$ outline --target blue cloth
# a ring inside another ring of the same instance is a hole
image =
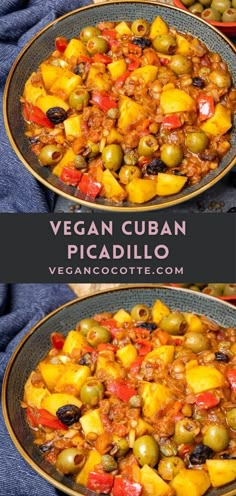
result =
[[[37,32],[50,22],[69,11],[91,3],[91,0],[0,0],[0,103],[2,109],[2,101],[3,91],[6,79],[12,64],[20,51],[33,36]],[[49,212],[53,210],[55,198],[55,195],[39,183],[33,177],[21,163],[13,151],[7,137],[2,119],[0,119],[0,212]]]
[[[57,307],[66,302],[72,300],[75,296],[67,286],[62,284],[26,284],[6,285],[0,284],[0,385],[1,385],[4,372],[7,364],[14,350],[27,331],[39,320],[45,315]],[[0,479],[0,496],[57,496],[62,494],[34,472],[21,456],[13,444],[9,436],[3,419],[2,412],[0,412],[0,458],[1,462]]]

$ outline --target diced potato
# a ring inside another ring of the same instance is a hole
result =
[[[215,112],[213,116],[207,120],[200,126],[201,128],[204,132],[213,136],[219,136],[223,135],[232,127],[231,116],[230,110],[224,105],[220,103],[218,103],[215,108]]]
[[[36,106],[38,106],[45,114],[50,108],[55,107],[61,107],[65,110],[67,111],[69,109],[69,105],[62,99],[56,96],[52,95],[48,95],[44,96],[40,96],[36,101]]]
[[[190,43],[185,37],[178,34],[176,34],[177,48],[176,53],[186,56],[191,54],[191,47]]]
[[[195,103],[193,99],[186,91],[179,89],[167,89],[162,92],[160,99],[160,106],[163,113],[166,114],[180,112],[187,112],[195,110]]]
[[[156,36],[168,33],[169,29],[167,25],[163,20],[161,17],[157,16],[153,21],[151,25],[150,33],[149,36],[151,40],[155,39],[156,37]]]
[[[58,78],[62,77],[64,73],[64,69],[60,66],[56,66],[43,62],[40,66],[42,78],[46,89],[49,90],[53,84]]]
[[[68,165],[69,163],[74,161],[75,157],[75,154],[71,148],[67,150],[65,154],[61,160],[53,169],[53,174],[57,175],[59,178],[64,167]]]
[[[181,191],[187,180],[187,177],[183,176],[177,176],[173,174],[162,173],[158,173],[157,177],[156,190],[156,194],[159,196],[166,196],[176,194]]]
[[[72,116],[64,120],[64,125],[66,137],[70,136],[77,137],[81,136],[82,134],[81,124],[82,118],[83,116],[81,115],[83,114],[79,115]]]
[[[109,169],[105,169],[107,170],[103,171],[102,178],[102,186],[103,184],[102,192],[102,196],[109,199],[110,198],[124,199],[126,195],[125,191],[113,175]]]
[[[212,366],[205,366],[201,365],[192,368],[186,372],[186,379],[188,384],[192,389],[195,394],[200,393],[206,391],[210,389],[223,387],[225,383],[224,376],[219,370]]]
[[[139,393],[143,400],[143,415],[150,418],[154,416],[162,409],[170,403],[172,403],[174,399],[172,394],[168,388],[162,384],[146,382],[145,381],[140,384]]]
[[[170,484],[176,492],[176,496],[202,496],[207,490],[210,486],[210,479],[208,474],[204,470],[190,469],[181,469],[179,473],[173,479]]]
[[[35,74],[35,71],[26,82],[25,84],[24,91],[23,95],[26,101],[34,105],[36,104],[37,97],[44,96],[46,95],[45,87],[44,89],[43,85],[38,86],[34,86],[31,81],[32,76],[36,75]]]
[[[185,319],[188,325],[187,330],[189,332],[203,332],[203,325],[201,320],[198,316],[191,313],[183,313]]]
[[[122,142],[124,138],[121,133],[120,133],[114,128],[112,128],[109,133],[108,137],[107,138],[107,144],[119,143],[123,143]]]
[[[111,75],[113,81],[114,79],[114,82],[117,78],[121,76],[126,72],[127,68],[127,64],[124,58],[122,58],[108,64],[107,67]]]
[[[76,475],[76,483],[85,486],[87,485],[89,473],[95,469],[96,465],[100,464],[101,462],[101,455],[98,451],[94,450],[90,450],[85,464],[82,468],[80,472]]]
[[[151,65],[145,65],[147,66],[140,67],[132,72],[130,77],[132,78],[139,79],[141,78],[143,81],[144,85],[147,85],[152,82],[156,79],[158,69],[157,66]]]
[[[85,343],[86,343],[86,339],[85,338],[80,332],[73,330],[71,330],[67,335],[62,350],[65,353],[71,354],[74,349],[80,350]]]
[[[136,179],[131,180],[126,186],[126,190],[128,194],[128,199],[130,202],[137,203],[141,204],[150,200],[156,196],[156,182],[150,179],[134,178]]]
[[[170,309],[160,300],[156,300],[152,308],[152,319],[154,323],[158,325],[162,318],[170,313]]]
[[[45,383],[49,390],[53,390],[59,379],[65,370],[65,365],[61,363],[55,364],[42,361],[42,362],[39,363],[39,369]]]
[[[165,365],[167,365],[173,362],[174,356],[174,346],[172,345],[162,345],[155,349],[150,352],[145,356],[144,361],[148,361],[155,362],[155,360],[162,360]]]
[[[31,380],[33,373],[33,371],[25,384],[24,389],[24,399],[27,404],[32,407],[39,408],[41,408],[41,404],[43,399],[50,396],[50,393],[46,387],[43,387],[37,388],[32,384]]]
[[[106,372],[107,376],[107,377],[118,378],[119,378],[121,373],[121,369],[120,365],[116,362],[109,360],[109,358],[103,355],[101,355],[99,354],[97,361],[96,370],[96,374],[99,370],[103,369]]]
[[[214,487],[218,487],[226,484],[236,479],[236,460],[225,460],[215,459],[213,460],[207,460],[206,462],[208,471],[212,486]]]
[[[131,365],[135,360],[137,358],[138,354],[137,350],[134,345],[130,344],[127,345],[117,351],[117,355],[121,362],[124,368],[129,369]]]
[[[120,324],[122,324],[126,322],[132,322],[132,318],[130,314],[126,311],[123,309],[119,309],[113,317],[113,319],[117,321]]]
[[[72,363],[67,363],[65,371],[59,379],[55,387],[55,392],[68,392],[72,386],[73,393],[78,395],[82,386],[86,380],[91,374],[89,367],[76,364]]]
[[[193,360],[190,360],[186,363],[185,368],[186,371],[191,369],[197,366],[198,366],[198,361],[195,359],[191,359]]]
[[[140,437],[144,435],[144,434],[148,434],[153,432],[154,431],[154,427],[152,425],[145,421],[140,417],[137,422],[138,422],[136,428],[135,427],[136,437]]]
[[[57,410],[62,407],[66,405],[74,405],[80,408],[82,404],[80,400],[73,395],[64,393],[55,393],[43,398],[41,404],[41,408],[43,408],[49,411],[52,415],[56,415]]]
[[[90,411],[84,415],[80,418],[80,422],[85,436],[87,436],[87,434],[92,432],[97,434],[98,435],[102,434],[104,431],[103,425],[101,419],[100,413],[100,409],[99,408]]]
[[[145,465],[141,468],[140,475],[140,481],[143,487],[142,496],[152,496],[156,495],[161,496],[172,496],[174,493],[173,489],[161,478],[155,470],[147,465]]]
[[[73,56],[79,58],[81,55],[89,57],[89,54],[84,44],[80,40],[73,38],[69,41],[69,42],[64,53],[64,56],[68,59],[69,59]]]
[[[125,96],[120,97],[120,102],[119,106],[120,116],[118,120],[118,128],[125,132],[129,130],[129,128],[133,127],[142,120],[147,117],[147,112],[141,104],[137,103],[130,98]]]
[[[123,21],[116,25],[115,29],[119,35],[123,36],[124,35],[132,35],[132,32],[130,28],[126,22]]]
[[[103,64],[92,64],[88,73],[87,79],[86,81],[86,85],[89,90],[109,91],[111,88],[113,83],[108,73],[105,73],[105,68]]]
[[[63,76],[57,79],[56,80],[53,84],[50,89],[50,92],[53,93],[57,94],[58,90],[59,92],[63,91],[66,97],[67,96],[68,97],[73,90],[81,84],[82,80],[80,76],[72,73],[73,72],[68,71],[64,71],[64,72]]]

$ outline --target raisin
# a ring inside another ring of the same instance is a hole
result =
[[[205,445],[197,445],[191,453],[189,457],[189,458],[191,465],[195,465],[204,464],[208,458],[209,459],[212,458],[214,454],[214,451],[209,447]]]
[[[205,84],[204,80],[202,78],[198,77],[194,77],[193,76],[192,81],[193,86],[195,86],[199,88],[204,88]]]
[[[71,426],[73,424],[78,421],[81,415],[81,411],[80,408],[75,405],[68,404],[61,407],[56,411],[56,414],[58,418],[61,422],[67,426]]]
[[[158,328],[157,327],[155,323],[151,322],[142,322],[138,324],[138,327],[140,327],[145,329],[149,331],[153,331]]]
[[[146,48],[150,46],[151,44],[151,40],[147,38],[146,38],[137,37],[132,39],[132,44],[136,45],[142,48]]]
[[[216,352],[215,354],[215,358],[217,361],[221,361],[227,363],[229,362],[229,358],[228,355],[225,354],[221,352]]]
[[[156,175],[160,172],[164,172],[168,169],[167,168],[163,161],[159,159],[154,159],[147,165],[146,172],[147,174],[152,175]]]

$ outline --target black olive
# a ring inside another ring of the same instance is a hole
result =
[[[86,353],[80,358],[79,363],[81,365],[91,366],[92,362],[91,353]]]
[[[235,213],[236,211],[236,207],[234,207],[230,208],[227,212],[228,213]]]
[[[236,456],[234,456],[230,454],[225,453],[220,456],[221,459],[230,459],[228,460],[234,459],[232,460],[236,459]]]
[[[147,165],[146,172],[147,174],[152,175],[156,175],[160,172],[164,172],[168,169],[167,168],[163,161],[159,159],[154,159]]]
[[[81,415],[81,411],[80,408],[75,405],[68,404],[61,407],[56,411],[56,414],[58,418],[61,422],[67,426],[71,426],[73,424],[78,421]]]
[[[221,361],[226,363],[229,362],[229,358],[228,355],[225,354],[221,352],[216,352],[215,354],[215,358],[217,361]]]
[[[132,44],[136,45],[142,48],[146,48],[150,46],[151,44],[151,40],[147,38],[136,37],[132,39]]]
[[[48,110],[46,113],[47,116],[50,121],[54,124],[58,124],[63,122],[67,117],[67,113],[63,108],[59,107],[53,107],[49,109]]]
[[[197,445],[191,453],[189,457],[189,460],[192,466],[193,465],[203,464],[205,463],[207,459],[212,458],[214,454],[214,451],[209,447],[205,445]]]
[[[193,76],[192,81],[193,86],[195,86],[199,88],[204,88],[205,84],[204,80],[202,78],[198,77],[194,77]]]
[[[82,62],[80,63],[79,64],[75,66],[74,71],[73,69],[74,74],[82,76],[84,74],[85,70],[85,63]]]
[[[140,327],[145,329],[149,331],[153,331],[158,328],[157,327],[155,323],[151,322],[142,322],[138,324],[138,327]]]

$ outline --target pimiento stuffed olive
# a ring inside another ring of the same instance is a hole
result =
[[[84,450],[80,448],[67,448],[63,450],[59,453],[59,454],[56,461],[56,468],[61,472],[64,474],[76,474],[81,468],[84,464],[86,459]]]
[[[94,406],[98,404],[99,402],[103,397],[104,393],[104,387],[102,383],[94,379],[88,379],[82,386],[80,392],[80,397],[81,401],[85,404]]]
[[[185,319],[183,315],[181,313],[177,312],[172,312],[162,318],[159,324],[160,328],[170,334],[174,335],[183,334],[185,327]]]
[[[175,73],[178,75],[181,75],[190,73],[192,69],[192,65],[191,60],[190,60],[186,57],[180,54],[176,54],[175,56],[174,54],[169,64],[170,69]]]
[[[169,481],[173,480],[174,477],[178,474],[181,469],[185,468],[185,465],[183,461],[180,457],[175,456],[171,456],[166,458],[161,459],[158,465],[158,472],[164,480]]]
[[[186,146],[191,152],[196,153],[200,153],[204,151],[207,147],[208,146],[209,140],[206,134],[202,131],[198,132],[191,132],[187,133],[185,142]]]
[[[122,184],[127,184],[135,178],[140,178],[142,174],[141,169],[138,167],[134,165],[126,165],[122,166],[119,172],[119,178]]]
[[[137,36],[145,36],[149,33],[150,29],[150,26],[148,22],[144,19],[137,19],[132,23],[131,28],[132,32]]]
[[[87,106],[90,98],[89,92],[83,88],[78,88],[72,92],[69,97],[69,103],[71,107],[71,108],[80,110],[83,106]]]
[[[95,37],[90,38],[87,44],[87,49],[90,55],[93,55],[97,53],[103,54],[107,52],[108,52],[109,48],[108,42],[103,38],[98,36],[93,36]]]
[[[139,305],[135,305],[131,310],[131,317],[136,321],[144,321],[144,322],[148,320],[150,316],[150,309],[146,305],[138,304]]]
[[[172,35],[166,34],[161,34],[163,35],[158,35],[153,41],[152,43],[155,50],[164,54],[174,54],[177,46],[176,40]]]
[[[162,161],[168,167],[176,167],[180,165],[183,159],[184,154],[183,151],[182,147],[180,145],[170,144],[164,144],[161,149],[161,152],[160,157]]]
[[[207,428],[203,437],[203,443],[207,446],[211,448],[214,452],[218,452],[222,451],[228,447],[229,441],[229,436],[227,428],[222,425],[220,425],[210,424]]]
[[[98,324],[96,320],[91,318],[84,318],[86,319],[82,319],[78,324],[79,330],[82,335],[87,336],[88,332],[90,329]]]
[[[90,328],[87,334],[87,339],[88,343],[92,346],[95,346],[99,344],[100,343],[107,343],[111,340],[111,336],[110,332],[106,328],[102,326],[97,325]]]
[[[53,165],[59,162],[62,158],[63,154],[61,150],[58,146],[54,145],[45,145],[41,150],[39,155],[39,159],[42,165]]]
[[[99,36],[101,33],[100,29],[94,26],[87,26],[83,28],[80,34],[80,37],[82,41],[86,43],[92,38],[96,36]]]
[[[149,435],[145,435],[140,437],[134,442],[133,450],[134,454],[138,461],[141,466],[148,465],[153,468],[158,462],[159,458],[159,448],[157,443],[153,437]]]

